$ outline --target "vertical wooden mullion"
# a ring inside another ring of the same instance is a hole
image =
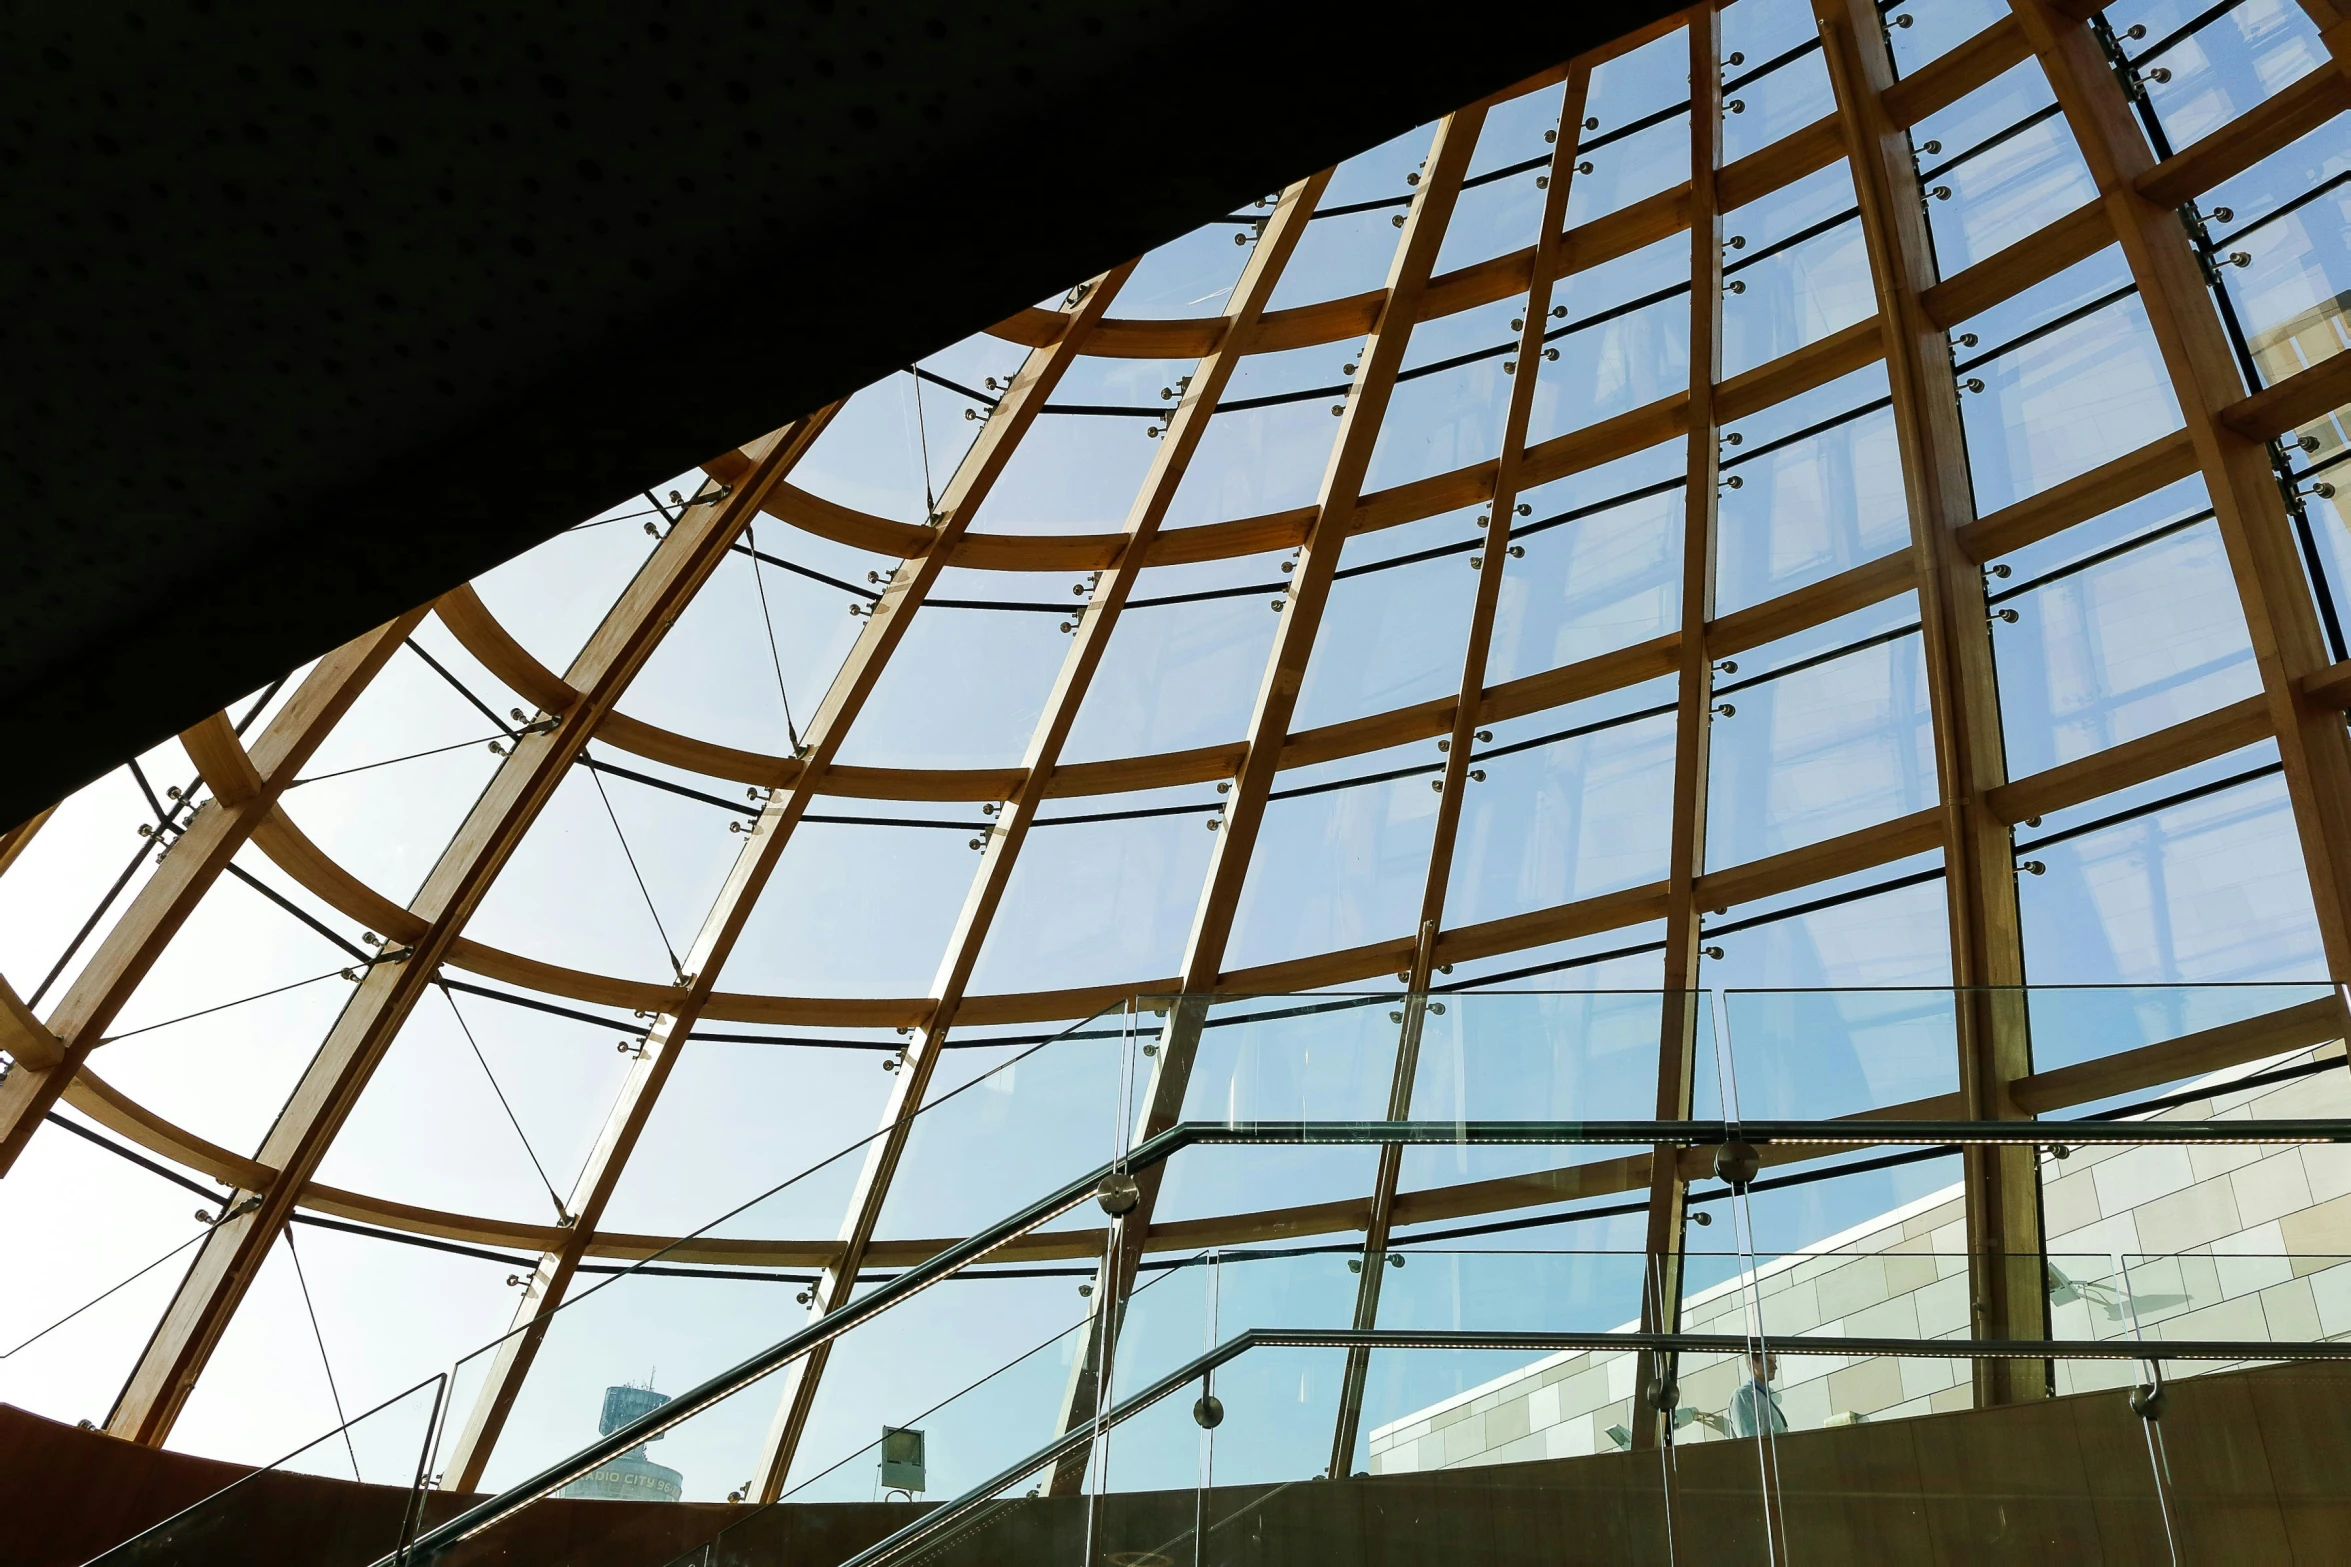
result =
[[[1503,586],[1534,394],[1540,379],[1553,288],[1564,253],[1564,219],[1591,70],[1580,62],[1571,67],[1564,89],[1515,361],[1499,456],[1445,767],[1437,783],[1440,797],[1411,965],[1388,1106],[1389,1120],[1408,1118],[1427,1009],[1437,935],[1443,929],[1446,897],[1461,821],[1493,632]],[[1377,1163],[1353,1321],[1357,1329],[1375,1328],[1403,1149],[1382,1144]],[[1356,1443],[1369,1355],[1359,1348],[1347,1354],[1328,1474],[1344,1477]]]
[[[2007,1085],[2031,1071],[2029,1029],[2021,987],[2026,979],[2010,829],[1987,805],[1989,792],[2007,782],[1989,614],[1982,572],[1959,546],[1960,531],[1976,519],[1950,340],[1925,311],[1921,296],[1939,280],[1908,133],[1885,112],[1881,95],[1896,79],[1882,24],[1871,0],[1815,0],[1827,65],[1836,93],[1888,350],[1886,365],[1904,477],[1930,704],[1943,843],[1958,1075],[1964,1107],[1971,1118],[2018,1119]],[[1962,1154],[1974,1336],[2007,1339],[2043,1338],[2048,1331],[2036,1151],[2027,1147],[1970,1147]],[[1975,1361],[1976,1401],[1990,1405],[2046,1395],[2045,1361]]]
[[[1720,377],[1719,329],[1722,294],[1721,218],[1716,189],[1722,109],[1718,12],[1710,3],[1687,12],[1691,91],[1690,132],[1690,378],[1676,733],[1656,1117],[1686,1120],[1691,1110],[1702,999],[1698,994],[1701,914],[1696,883],[1704,870],[1713,670],[1707,633],[1712,607],[1720,457],[1714,396]],[[1686,1188],[1678,1148],[1660,1147],[1652,1152],[1642,1316],[1644,1330],[1669,1333],[1679,1326]],[[1636,1371],[1633,1445],[1649,1449],[1665,1438],[1672,1410],[1656,1408],[1651,1389],[1672,1380],[1659,1358],[1643,1353]]]
[[[1344,540],[1351,532],[1364,478],[1487,105],[1481,101],[1441,121],[1395,255],[1378,315],[1366,341],[1309,527],[1252,713],[1245,750],[1196,911],[1180,975],[1183,996],[1172,1009],[1135,1133],[1138,1141],[1172,1125],[1181,1112],[1207,1001],[1219,984],[1232,924]],[[1065,1394],[1060,1429],[1066,1432],[1092,1417],[1100,1393],[1098,1357],[1118,1330],[1120,1313],[1142,1253],[1165,1169],[1136,1171],[1141,1201],[1117,1223],[1090,1303],[1097,1321]],[[1057,1467],[1050,1489],[1064,1495],[1080,1484],[1087,1459],[1083,1449]]]

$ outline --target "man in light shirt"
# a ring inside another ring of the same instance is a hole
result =
[[[1775,1434],[1788,1429],[1777,1395],[1769,1385],[1776,1378],[1777,1366],[1776,1356],[1767,1350],[1751,1350],[1748,1357],[1750,1379],[1735,1391],[1727,1413],[1732,1436],[1750,1439],[1767,1430]]]

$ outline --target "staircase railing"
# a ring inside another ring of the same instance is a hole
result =
[[[406,1552],[384,1557],[376,1567],[425,1560],[495,1526],[615,1458],[646,1443],[914,1296],[985,1261],[999,1249],[1099,1196],[1116,1220],[1125,1181],[1106,1186],[1107,1178],[1154,1166],[1195,1145],[1284,1146],[1547,1146],[1574,1145],[1684,1147],[1777,1143],[1828,1147],[2017,1144],[2267,1144],[2351,1142],[2351,1123],[2342,1120],[2196,1121],[1995,1121],[1868,1119],[1825,1120],[1393,1121],[1182,1122],[935,1255],[635,1420],[418,1536]],[[2172,1343],[2158,1356],[2101,1346],[2094,1358],[2196,1358]],[[1092,1422],[1056,1439],[1052,1452],[1070,1452],[1090,1440]],[[1294,1345],[1351,1342],[1343,1338],[1291,1336],[1278,1341]],[[1977,1357],[1991,1352],[1982,1342],[1959,1341],[1952,1352]],[[1404,1333],[1398,1348],[1434,1342],[1432,1335]],[[1526,1335],[1528,1348],[1577,1337]],[[2054,1359],[2052,1344],[2032,1340],[2029,1354]],[[1153,1383],[1160,1396],[1189,1377]],[[1834,1354],[1854,1354],[1854,1340],[1838,1340]],[[1387,1343],[1378,1330],[1369,1330],[1363,1344]],[[2279,1358],[2272,1344],[2250,1358]],[[1631,1343],[1626,1337],[1601,1335],[1611,1345]]]

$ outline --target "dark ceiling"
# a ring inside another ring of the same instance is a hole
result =
[[[11,6],[0,23],[0,532],[6,551],[0,682],[13,762],[0,772],[2,827],[314,654],[527,548],[555,531],[1240,203],[1664,13],[1664,4],[1515,6],[1468,0],[1431,11],[1220,0],[777,6],[417,0],[395,7],[151,3]]]

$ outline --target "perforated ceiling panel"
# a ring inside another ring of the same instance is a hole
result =
[[[0,701],[34,735],[0,785],[0,818],[11,822],[283,668],[609,504],[1261,191],[1593,42],[1661,7],[1458,10],[1441,30],[1370,25],[1357,9],[1162,2],[1125,5],[409,6],[379,10],[293,5],[15,8],[0,26],[0,359],[0,541],[11,566],[0,618]]]

